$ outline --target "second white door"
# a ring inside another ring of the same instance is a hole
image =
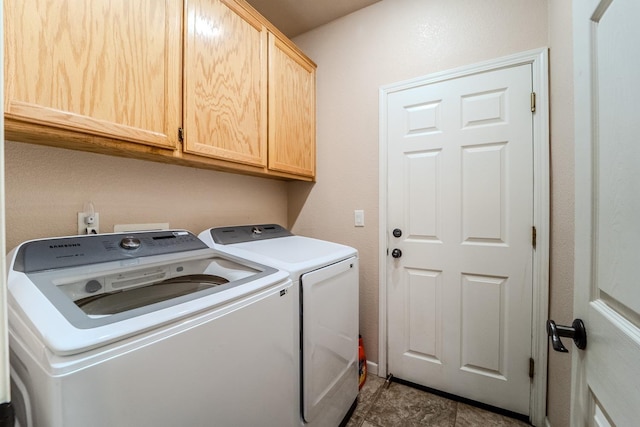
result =
[[[388,179],[388,225],[389,253],[387,269],[388,333],[388,372],[401,379],[525,415],[529,415],[532,299],[533,152],[533,133],[531,103],[532,70],[530,63],[412,87],[389,94],[387,103]]]
[[[636,0],[582,0],[573,2],[575,97],[575,179],[576,187],[574,307],[574,316],[583,320],[587,336],[587,344],[584,350],[577,349],[570,339],[562,338],[572,355],[572,427],[638,426],[640,417],[640,251],[638,247],[640,228],[638,217],[640,210],[640,123],[638,119],[637,106],[640,90],[637,80],[640,63],[640,50],[636,42],[640,39],[640,3]]]

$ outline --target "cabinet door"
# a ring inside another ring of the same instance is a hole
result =
[[[180,115],[181,75],[181,3],[169,0],[99,0],[83,1],[21,0],[4,2],[5,46],[5,118],[10,119],[8,126],[38,125],[95,136],[100,136],[173,149],[177,144]]]
[[[269,47],[269,169],[313,178],[315,174],[315,66],[274,35],[270,34]]]
[[[267,77],[266,50],[266,31],[261,22],[243,8],[231,0],[195,0],[187,2],[187,36],[185,42],[185,55],[184,78],[185,83],[184,106],[184,150],[189,153],[258,166],[266,167],[266,127],[267,123],[266,82]]]

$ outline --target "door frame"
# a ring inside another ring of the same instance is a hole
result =
[[[387,366],[388,333],[387,328],[387,266],[389,235],[388,231],[391,226],[387,221],[388,183],[387,97],[392,93],[416,87],[485,72],[528,64],[532,64],[532,86],[536,96],[536,108],[533,117],[533,145],[534,177],[533,200],[534,204],[533,221],[537,232],[536,247],[533,253],[532,338],[532,356],[535,361],[534,375],[531,387],[530,408],[530,419],[534,425],[544,425],[546,414],[548,339],[545,325],[548,318],[549,284],[550,206],[549,110],[548,81],[548,48],[540,48],[428,75],[383,86],[379,89],[379,228],[379,317],[378,376],[387,377]]]
[[[10,395],[10,371],[8,337],[8,325],[7,318],[8,314],[7,301],[6,270],[6,262],[4,254],[6,254],[5,195],[5,163],[4,124],[4,120],[0,120],[0,177],[2,177],[0,184],[0,255],[0,298],[0,412],[0,416],[4,416],[11,413],[12,409]],[[3,1],[0,0],[0,46],[4,46],[3,33]],[[4,82],[4,48],[0,53],[0,81]],[[0,104],[0,117],[4,117],[4,83],[0,87],[0,99],[3,101]]]

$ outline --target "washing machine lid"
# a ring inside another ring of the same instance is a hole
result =
[[[209,246],[223,252],[245,258],[289,272],[294,278],[298,278],[302,274],[357,255],[357,250],[348,246],[318,239],[294,235],[283,227],[276,224],[266,224],[213,228],[200,233],[199,238]]]
[[[270,267],[219,252],[208,247],[192,234],[183,230],[70,237],[25,242],[9,254],[11,268],[8,279],[10,322],[28,325],[45,343],[48,348],[59,354],[68,354],[80,351],[205,310],[217,307],[287,280],[287,274]]]

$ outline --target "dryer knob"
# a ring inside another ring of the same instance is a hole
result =
[[[139,248],[141,244],[140,240],[134,237],[126,237],[121,240],[120,245],[123,249],[130,250],[138,249]]]

